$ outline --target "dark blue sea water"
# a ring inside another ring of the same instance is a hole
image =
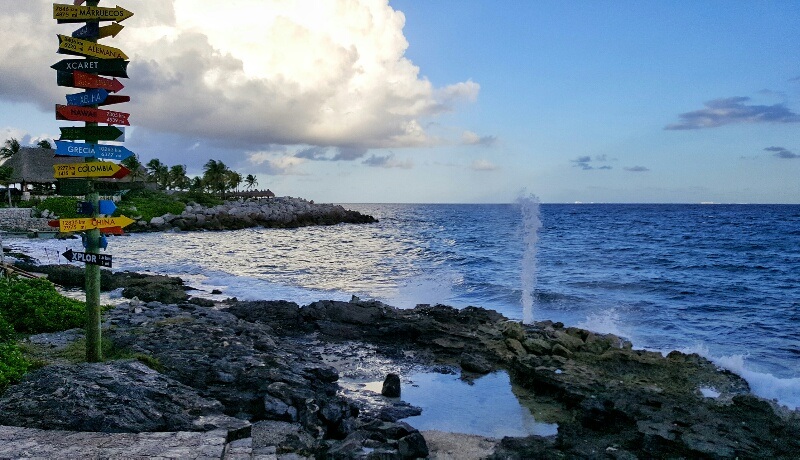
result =
[[[667,351],[675,349],[698,352],[747,378],[756,393],[796,408],[800,405],[800,205],[543,204],[540,209],[542,227],[538,233],[536,264],[523,265],[523,242],[533,231],[523,224],[519,204],[479,205],[355,204],[345,206],[380,218],[376,225],[344,225],[286,230],[253,229],[230,232],[142,234],[112,239],[108,252],[114,255],[115,269],[144,270],[181,276],[208,298],[214,288],[241,299],[289,299],[301,304],[321,299],[375,298],[399,307],[412,307],[419,303],[441,303],[459,307],[471,305],[495,309],[512,319],[522,319],[522,275],[536,272],[533,320],[549,319],[602,332],[611,332],[630,338],[636,347]],[[67,246],[79,251],[80,242],[26,241],[18,242],[44,262],[54,262]]]

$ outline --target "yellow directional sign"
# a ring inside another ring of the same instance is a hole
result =
[[[88,230],[115,227],[125,227],[135,222],[134,220],[124,216],[118,217],[108,217],[86,218],[59,219],[59,231],[63,233],[84,231]]]
[[[120,22],[132,16],[133,13],[121,7],[117,6],[115,8],[91,6],[81,6],[65,4],[53,4],[53,19],[57,19],[59,23],[81,22],[94,20],[103,21],[111,21]]]
[[[83,163],[57,164],[53,165],[55,172],[53,177],[57,179],[70,178],[105,177],[112,177],[116,175],[125,168],[117,164],[109,162],[85,162]]]
[[[118,48],[98,44],[90,41],[74,38],[70,36],[58,34],[59,42],[59,47],[58,52],[62,54],[69,54],[90,57],[94,57],[102,59],[122,59],[127,60],[128,56]]]
[[[117,23],[112,24],[107,26],[100,27],[99,30],[98,38],[103,38],[111,36],[114,37],[121,31],[124,29],[124,26]]]

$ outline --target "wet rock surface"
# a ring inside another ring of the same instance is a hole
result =
[[[322,458],[418,458],[430,454],[423,435],[399,419],[418,413],[419,409],[359,387],[358,378],[380,381],[390,372],[402,374],[415,365],[448,372],[462,368],[474,375],[501,369],[508,370],[513,382],[558,408],[558,435],[549,437],[504,438],[497,446],[492,458],[790,458],[800,451],[800,418],[796,412],[777,410],[772,404],[751,395],[745,381],[698,356],[674,352],[667,356],[635,349],[624,339],[546,322],[525,326],[483,309],[423,305],[411,310],[398,310],[378,302],[354,300],[350,302],[321,301],[302,307],[290,302],[232,302],[220,310],[187,303],[130,302],[106,313],[105,333],[116,345],[159,362],[163,380],[192,393],[176,413],[187,413],[195,418],[224,416],[253,423],[252,434],[232,429],[231,451]],[[34,409],[19,403],[33,388],[24,384],[11,387],[0,400],[3,417],[17,417],[16,425],[35,426],[28,417],[36,410],[45,422],[50,408],[46,404]],[[81,398],[93,399],[94,410],[112,412],[128,395],[124,391],[101,398],[83,390]],[[163,420],[159,430],[196,429],[197,423],[188,417]],[[136,366],[118,373],[130,373],[136,387],[150,388],[141,376],[151,373]],[[142,390],[143,398],[164,409],[178,403]],[[66,371],[63,366],[48,366],[36,372],[55,381]],[[85,385],[101,385],[105,376],[88,377]],[[701,390],[712,387],[721,396],[707,399]],[[39,422],[38,428],[64,428],[56,423]]]

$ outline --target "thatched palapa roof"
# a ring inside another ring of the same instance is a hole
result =
[[[12,183],[44,183],[51,184],[57,182],[54,178],[54,165],[59,164],[84,162],[84,159],[79,157],[55,157],[55,150],[41,148],[21,147],[17,153],[2,163],[2,166],[9,166],[13,169],[10,181]]]

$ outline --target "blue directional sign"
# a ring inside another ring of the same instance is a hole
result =
[[[104,250],[107,249],[108,243],[108,241],[105,235],[101,235],[100,238],[99,243],[99,247]],[[87,239],[86,234],[81,234],[81,238],[83,247],[87,249]]]
[[[97,89],[91,89],[81,93],[66,95],[67,105],[76,106],[89,106],[102,104],[107,98],[109,94],[107,90],[99,88]]]
[[[87,22],[86,25],[74,31],[71,35],[73,38],[86,39],[93,39],[98,38],[100,29],[98,22]]]
[[[80,215],[89,215],[93,214],[94,210],[93,206],[90,202],[78,201],[76,204],[76,213]]]
[[[99,213],[105,215],[111,215],[115,212],[117,208],[114,202],[110,200],[99,200]]]
[[[123,146],[72,142],[62,141],[55,141],[57,147],[56,151],[56,155],[78,157],[105,159],[117,160],[121,161],[133,155],[133,152]]]

